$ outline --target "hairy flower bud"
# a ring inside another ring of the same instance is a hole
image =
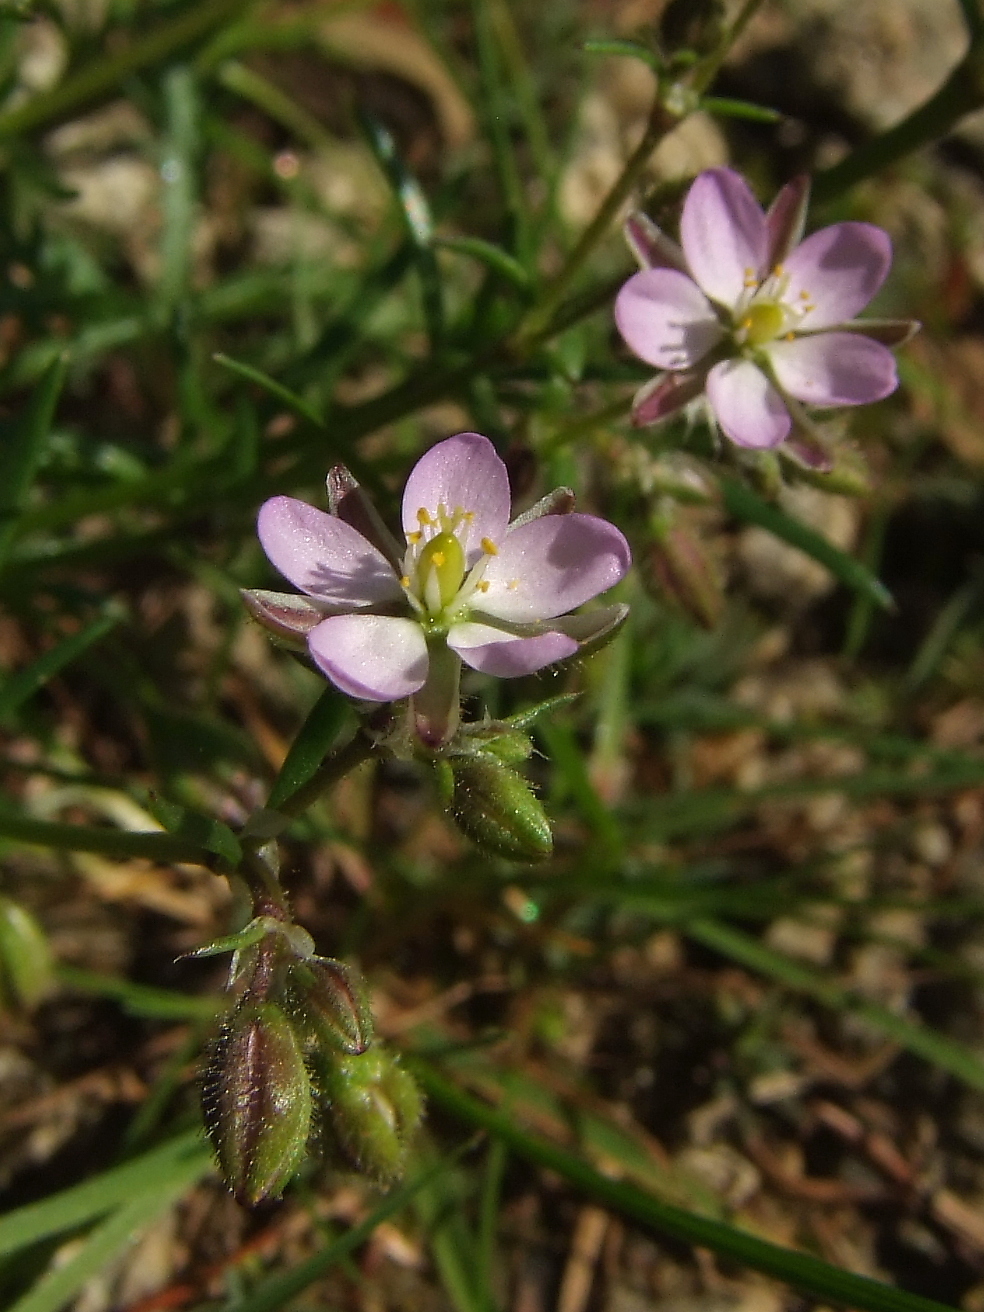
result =
[[[281,1193],[302,1160],[309,1135],[311,1114],[311,1083],[298,1037],[281,1008],[270,1002],[256,1002],[247,995],[224,1028],[213,1049],[204,1082],[203,1105],[207,1132],[215,1149],[224,1179],[240,1202],[249,1207]]]
[[[450,769],[450,799],[445,795],[447,808],[458,826],[475,845],[486,852],[513,860],[532,862],[550,857],[552,850],[552,836],[548,819],[542,807],[523,778],[511,768],[487,756],[479,757],[451,757],[445,763]]]
[[[290,971],[290,994],[293,1007],[309,1028],[313,1042],[350,1055],[360,1055],[368,1049],[373,1037],[373,1022],[365,983],[358,971],[342,962],[327,958],[312,957],[292,964]]]
[[[385,1049],[374,1047],[364,1054],[337,1058],[321,1063],[321,1084],[331,1128],[345,1156],[361,1171],[382,1183],[394,1181],[402,1175],[409,1141],[419,1122],[422,1112],[422,1098],[414,1080]]]

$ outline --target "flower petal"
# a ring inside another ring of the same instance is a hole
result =
[[[548,516],[525,524],[508,533],[497,555],[490,559],[483,580],[490,585],[477,602],[481,610],[498,619],[517,623],[552,618],[571,610],[617,583],[625,574],[632,560],[627,542],[618,528],[595,516],[575,513],[563,516]]]
[[[767,353],[778,384],[797,400],[821,407],[864,404],[881,399],[894,391],[898,384],[895,358],[887,347],[863,335],[844,332],[829,332],[795,338],[792,342],[776,342],[768,346]]]
[[[403,498],[402,519],[405,532],[409,533],[419,529],[418,510],[422,509],[434,516],[442,503],[449,513],[458,508],[475,516],[468,527],[458,532],[471,564],[481,551],[481,538],[486,537],[497,543],[505,536],[510,514],[510,492],[506,468],[488,438],[476,433],[463,432],[436,444],[423,455],[409,475]]]
[[[693,372],[665,373],[658,375],[637,391],[632,404],[632,423],[638,427],[653,424],[676,413],[704,391],[705,373],[699,370]]]
[[[410,695],[424,684],[428,671],[428,651],[423,633],[417,622],[405,618],[371,615],[341,615],[327,618],[311,632],[308,639],[309,650],[317,665],[340,690],[353,697],[380,702],[395,701]]]
[[[789,280],[783,298],[788,304],[813,306],[802,320],[802,329],[812,330],[834,326],[852,318],[869,303],[885,279],[891,265],[892,249],[890,238],[882,229],[866,223],[844,222],[821,229],[807,238],[782,263]]]
[[[452,626],[448,635],[448,644],[471,668],[500,677],[517,677],[529,674],[545,666],[574,655],[578,649],[578,643],[566,635],[552,631],[531,637],[520,637],[506,633],[489,625],[473,622],[465,622]]]
[[[872,318],[863,318],[835,324],[821,331],[849,332],[863,335],[894,349],[906,344],[921,328],[921,322],[914,320],[903,320]]]
[[[402,594],[395,572],[384,556],[351,525],[294,498],[279,496],[266,501],[259,511],[257,528],[259,539],[270,561],[289,581],[310,595],[330,605],[349,610],[399,598]]]
[[[684,203],[680,228],[682,245],[693,276],[707,296],[725,306],[733,308],[750,280],[759,281],[765,272],[768,253],[768,239],[765,216],[744,178],[731,169],[715,168],[700,174],[692,185]]]
[[[718,423],[729,438],[740,446],[756,449],[772,448],[781,443],[788,434],[791,424],[790,416],[778,393],[760,369],[749,360],[737,359],[720,362],[709,372],[707,383],[707,397]]]
[[[699,360],[722,338],[723,330],[710,303],[693,280],[677,270],[665,269],[646,269],[634,275],[623,285],[616,299],[614,313],[618,330],[632,351],[644,361],[661,369],[684,371]]]

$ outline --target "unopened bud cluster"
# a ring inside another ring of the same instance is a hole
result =
[[[229,981],[237,1000],[210,1053],[202,1092],[206,1126],[225,1180],[239,1201],[250,1207],[280,1194],[300,1166],[313,1143],[325,1154],[384,1184],[401,1176],[409,1140],[421,1116],[421,1099],[415,1083],[395,1057],[375,1041],[364,981],[350,965],[315,955],[307,932],[285,920],[281,908],[268,908],[238,935],[202,950],[202,954],[235,949]]]

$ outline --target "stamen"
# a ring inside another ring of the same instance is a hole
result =
[[[464,511],[462,514],[462,520],[466,523],[470,525],[475,521],[475,512],[471,511]]]
[[[802,290],[799,294],[800,299],[806,302],[810,300],[811,294],[806,290]]]
[[[405,574],[399,580],[401,587],[405,588],[409,588],[411,584],[411,580],[409,576]]]
[[[406,537],[409,544],[415,545],[421,541],[422,537],[422,532],[418,531],[411,531],[406,534]]]
[[[787,342],[791,342],[795,340],[795,333],[791,331],[785,335],[785,339]]]
[[[507,585],[508,590],[513,591],[517,590],[519,588],[520,580],[518,579],[513,579],[508,582]]]
[[[476,590],[486,594],[490,588],[490,583],[486,580],[481,580],[476,585]]]
[[[785,272],[784,267],[781,263],[777,263],[773,269],[773,275],[778,278],[783,277]]]
[[[488,537],[483,537],[481,540],[481,546],[484,553],[490,556],[494,556],[498,555],[498,549],[495,543]]]
[[[417,510],[417,519],[421,526],[429,526],[434,522],[429,512],[423,506]]]

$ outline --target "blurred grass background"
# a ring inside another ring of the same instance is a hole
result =
[[[797,170],[820,171],[813,224],[860,217],[891,231],[896,265],[874,311],[922,318],[925,330],[901,355],[902,390],[848,418],[836,471],[823,477],[716,449],[704,427],[631,431],[627,405],[646,374],[613,333],[610,299],[632,265],[615,223],[573,278],[560,273],[646,129],[655,79],[643,61],[586,50],[588,41],[658,36],[670,55],[715,39],[723,18],[711,0],[251,4],[238,0],[56,0],[0,6],[0,720],[3,1009],[0,1032],[0,1299],[19,1312],[285,1307],[540,1312],[763,1312],[829,1302],[915,1311],[918,1295],[984,1310],[984,945],[981,861],[984,847],[984,121],[969,70],[983,27],[973,0],[765,0],[732,48],[711,92],[774,112],[693,113],[656,148],[635,189],[670,231],[688,179],[730,159],[767,199]],[[535,870],[480,858],[453,830],[413,766],[368,764],[289,830],[285,876],[297,915],[324,953],[355,958],[371,980],[379,1031],[408,1054],[430,1095],[430,1115],[404,1186],[384,1198],[349,1173],[311,1166],[284,1201],[247,1214],[226,1196],[198,1139],[197,1071],[224,968],[180,957],[227,929],[233,910],[222,867],[324,684],[247,620],[238,589],[277,585],[253,535],[257,506],[276,490],[322,504],[326,468],[344,460],[392,515],[406,471],[426,445],[468,427],[495,440],[522,502],[564,482],[631,536],[638,568],[620,592],[633,614],[615,643],[586,662],[524,681],[466,685],[474,713],[509,714],[553,695],[579,694],[541,719],[532,773],[555,824],[556,858]],[[935,97],[942,107],[919,150],[851,175],[873,140]]]

